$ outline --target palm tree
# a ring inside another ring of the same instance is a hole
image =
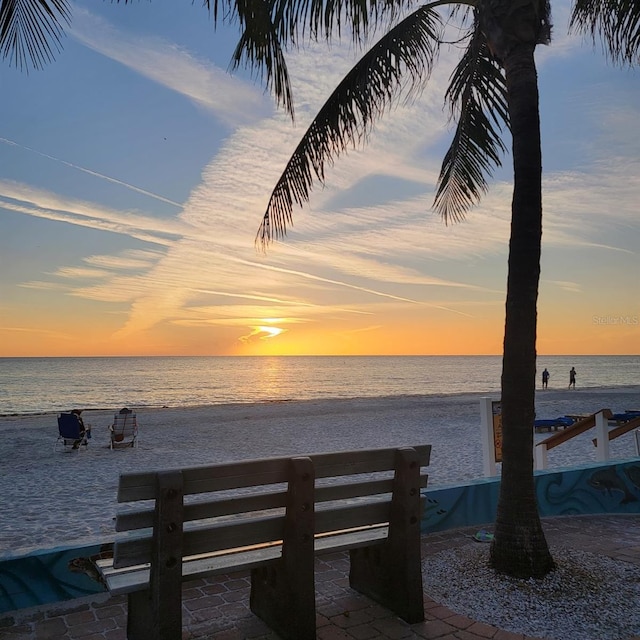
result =
[[[468,45],[454,73],[446,95],[458,127],[443,163],[436,191],[435,207],[447,221],[461,218],[487,188],[486,178],[500,161],[502,127],[511,128],[514,177],[502,379],[503,462],[501,487],[490,562],[497,571],[523,577],[546,575],[554,566],[539,518],[533,480],[533,433],[536,355],[536,307],[539,279],[542,224],[541,178],[541,151],[537,80],[534,55],[536,45],[550,40],[549,7],[547,2],[493,1],[483,2],[461,16],[468,25]],[[322,108],[295,151],[272,194],[258,236],[263,244],[285,233],[294,202],[306,201],[313,176],[322,181],[324,162],[360,136],[397,93],[401,78],[408,74],[414,85],[427,79],[444,36],[439,10],[443,2],[431,2],[418,8],[388,32],[352,69]],[[453,12],[460,12],[458,2]]]
[[[325,164],[365,136],[374,121],[396,96],[406,75],[414,88],[427,80],[443,38],[439,9],[449,4],[451,17],[461,13],[463,24],[471,15],[467,47],[454,73],[445,97],[457,122],[455,135],[444,160],[438,182],[434,206],[445,220],[462,218],[487,189],[487,178],[500,162],[500,152],[505,150],[499,133],[505,128],[511,131],[514,178],[501,385],[503,440],[502,480],[489,562],[496,571],[517,577],[542,577],[555,567],[539,518],[533,478],[533,427],[535,407],[536,331],[542,228],[542,167],[537,73],[534,58],[535,46],[551,42],[550,0],[472,0],[460,2],[439,0],[423,4],[389,30],[362,58],[336,88],[301,139],[271,195],[257,238],[263,246],[285,234],[295,205],[306,203],[314,180],[323,182]],[[305,24],[313,38],[323,31],[327,39],[347,16],[356,43],[366,34],[368,23],[364,18],[371,13],[376,25],[409,3],[305,0],[274,0],[273,23],[286,22],[280,37],[295,39],[295,25]],[[571,26],[601,39],[614,60],[633,64],[638,62],[640,13],[638,0],[575,0]]]
[[[410,86],[418,91],[426,83],[445,37],[440,12],[446,6],[467,30],[467,45],[445,96],[458,126],[439,175],[434,206],[446,221],[461,219],[489,187],[487,181],[505,149],[501,136],[504,129],[511,132],[514,175],[502,371],[503,462],[501,487],[490,564],[499,572],[521,577],[541,577],[555,567],[539,519],[533,483],[533,436],[537,310],[542,226],[541,151],[535,47],[550,42],[550,9],[549,0],[436,0],[422,4],[413,0],[203,0],[214,17],[238,22],[242,34],[234,55],[234,66],[242,64],[261,70],[278,101],[293,115],[293,104],[283,47],[306,39],[328,39],[347,30],[356,43],[362,43],[374,27],[393,25],[353,68],[333,92],[300,141],[272,193],[257,238],[263,246],[285,234],[295,206],[308,201],[314,181],[324,180],[324,167],[348,147],[363,140],[375,122],[393,102],[408,77]],[[67,0],[0,0],[0,52],[19,67],[40,66],[52,58],[51,44],[59,47],[63,24],[71,18]],[[640,4],[635,0],[574,0],[571,27],[600,41],[615,63],[637,64],[640,47]]]

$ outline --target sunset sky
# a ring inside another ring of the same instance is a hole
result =
[[[128,4],[84,0],[73,4],[73,21],[57,59],[42,70],[26,73],[0,63],[0,356],[346,354],[501,354],[502,348],[511,193],[510,156],[491,181],[489,192],[463,223],[446,226],[431,208],[437,175],[453,131],[442,98],[460,49],[443,49],[435,72],[419,101],[397,106],[379,123],[366,146],[341,157],[327,173],[327,186],[315,188],[309,206],[294,212],[294,225],[286,239],[261,254],[253,242],[271,191],[301,135],[339,80],[358,57],[352,46],[322,45],[288,53],[297,112],[294,125],[248,72],[226,73],[237,38],[236,28],[215,27],[201,5],[160,0]],[[640,72],[614,67],[590,43],[566,34],[569,2],[555,0],[553,44],[537,49],[543,142],[543,249],[538,318],[538,352],[542,354],[640,354]]]

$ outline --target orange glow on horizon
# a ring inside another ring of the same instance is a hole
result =
[[[394,318],[383,324],[362,325],[362,318],[290,324],[287,328],[272,325],[264,318],[247,332],[236,326],[211,325],[195,327],[186,327],[166,322],[128,336],[115,338],[122,317],[108,314],[89,319],[77,319],[71,324],[58,316],[51,319],[35,318],[33,325],[20,327],[10,322],[0,329],[0,357],[93,356],[130,356],[263,355],[268,356],[309,355],[502,355],[504,323],[497,308],[494,314],[472,317],[431,314],[429,318]],[[561,314],[556,317],[543,316],[539,323],[538,350],[539,355],[631,355],[640,353],[640,332],[637,326],[606,325],[592,322],[590,316],[578,323],[574,317]]]

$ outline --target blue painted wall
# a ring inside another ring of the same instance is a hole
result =
[[[105,591],[104,587],[84,572],[76,570],[76,560],[88,558],[100,553],[102,547],[98,545],[79,548],[63,548],[37,552],[21,557],[0,561],[0,613],[73,599]]]
[[[559,515],[613,513],[640,513],[640,458],[625,462],[589,465],[562,470],[536,472],[534,479],[540,515],[544,517]],[[479,480],[467,485],[458,485],[426,491],[427,502],[422,522],[422,531],[427,532],[436,532],[458,527],[494,523],[501,479],[497,477]]]

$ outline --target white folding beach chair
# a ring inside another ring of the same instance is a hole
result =
[[[115,414],[113,423],[110,427],[110,447],[112,450],[118,448],[138,447],[138,429],[136,415],[130,410],[125,408]]]

